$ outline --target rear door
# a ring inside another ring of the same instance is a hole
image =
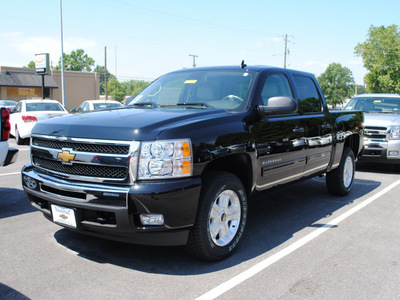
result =
[[[306,155],[306,162],[304,170],[304,175],[307,176],[320,171],[326,169],[330,161],[332,146],[332,129],[327,107],[325,106],[318,88],[315,82],[311,77],[295,75],[293,77],[297,92],[298,108],[305,130],[305,140],[307,144]]]

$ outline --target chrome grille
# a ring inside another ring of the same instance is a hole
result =
[[[65,165],[58,161],[46,159],[35,157],[33,157],[33,163],[37,166],[49,170],[65,174],[69,174],[90,177],[109,178],[120,179],[124,179],[127,175],[127,168],[123,167],[114,167],[91,165],[79,164],[79,163],[71,165]]]
[[[105,181],[126,182],[130,182],[134,180],[136,170],[137,156],[140,143],[133,141],[94,140],[90,139],[70,138],[66,140],[58,137],[33,135],[31,142],[31,156],[32,164],[39,170],[49,172],[55,176],[81,181],[101,182]]]
[[[34,137],[32,140],[32,145],[38,146],[40,147],[56,149],[69,148],[75,151],[87,152],[98,153],[117,154],[121,154],[125,155],[129,153],[129,145],[112,145],[97,143],[96,144],[90,143],[75,142],[65,141],[52,140]]]
[[[366,138],[371,139],[373,139],[386,140],[388,136],[389,132],[388,128],[386,127],[368,126],[366,126],[364,130],[364,134]]]

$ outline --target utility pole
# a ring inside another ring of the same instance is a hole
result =
[[[196,62],[195,61],[196,57],[199,57],[196,55],[192,55],[190,54],[188,55],[193,57],[193,65],[192,65],[194,69],[196,66]]]
[[[105,68],[104,72],[105,88],[105,99],[108,100],[108,95],[107,80],[107,49],[105,46]]]
[[[62,104],[64,108],[66,107],[65,100],[65,85],[64,70],[65,72],[64,63],[63,42],[63,29],[62,10],[62,0],[60,0],[59,4],[60,8],[60,12],[61,36],[61,71],[62,97]]]

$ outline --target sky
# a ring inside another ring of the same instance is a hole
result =
[[[363,84],[363,77],[367,72],[360,57],[355,56],[354,49],[357,44],[366,41],[370,26],[400,25],[400,0],[373,0],[337,0],[333,1],[289,0],[284,1],[256,0],[204,0],[200,1],[164,0],[63,0],[61,15],[60,0],[16,0],[3,1],[0,13],[0,66],[22,67],[33,61],[37,53],[49,53],[52,65],[57,65],[61,55],[61,36],[63,36],[63,52],[69,54],[74,50],[81,49],[95,60],[95,65],[105,66],[105,48],[107,48],[107,69],[121,81],[134,79],[150,81],[167,72],[192,67],[194,54],[197,67],[225,65],[239,65],[243,59],[247,65],[266,65],[283,67],[286,35],[288,51],[286,63],[288,68],[309,72],[318,77],[332,63],[338,63],[351,70],[357,84]]]

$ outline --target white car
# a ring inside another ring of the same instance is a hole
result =
[[[80,105],[78,109],[70,111],[73,112],[83,112],[99,110],[111,109],[123,107],[123,104],[120,102],[112,100],[89,100],[85,101]]]
[[[11,129],[10,134],[15,137],[17,144],[19,145],[23,144],[25,139],[29,138],[32,130],[36,123],[47,119],[59,116],[68,114],[68,112],[58,101],[54,100],[21,100],[15,107],[10,116],[10,121]]]

